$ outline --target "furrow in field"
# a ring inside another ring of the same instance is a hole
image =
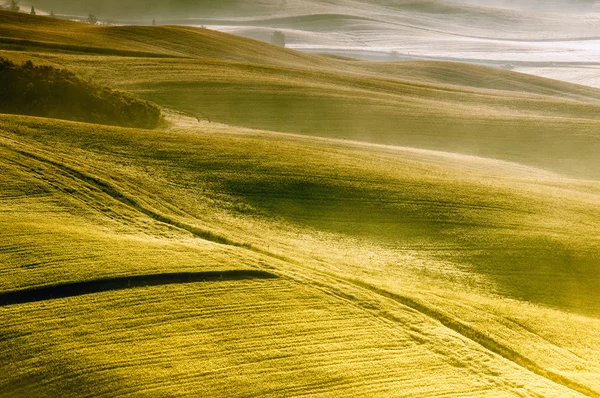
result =
[[[379,322],[371,315],[306,285],[283,279],[226,281],[208,286],[204,283],[142,287],[138,291],[122,290],[48,301],[42,305],[31,303],[0,308],[6,320],[1,342],[8,357],[28,358],[1,376],[0,385],[10,387],[17,394],[34,393],[41,385],[53,389],[53,383],[83,395],[92,393],[96,396],[154,393],[159,395],[177,392],[184,395],[271,396],[292,395],[335,396],[358,395],[387,396],[405,394],[417,397],[428,397],[477,394],[516,394],[534,397],[534,391],[542,391],[549,396],[570,396],[568,390],[556,389],[541,380],[531,380],[518,368],[509,366],[479,350],[472,351],[461,345],[459,338],[441,333],[430,344],[451,346],[455,354],[436,352],[403,330]],[[421,325],[422,315],[405,313],[417,327]],[[18,312],[27,315],[29,322],[23,323],[9,315]],[[463,355],[476,365],[473,369],[456,361]],[[231,306],[235,309],[220,316],[205,316],[219,313]],[[52,378],[43,375],[47,367],[54,369]],[[32,366],[40,372],[26,372]],[[247,312],[244,304],[254,308]]]
[[[234,246],[244,247],[246,244],[233,241],[225,237],[213,233],[178,221],[168,217],[142,204],[134,198],[125,194],[113,185],[99,178],[75,169],[66,165],[20,149],[12,149],[19,154],[55,167],[65,172],[82,181],[93,185],[112,198],[133,209],[142,213],[159,222],[171,225],[175,227],[186,231],[199,238],[212,242]]]
[[[397,324],[400,320],[390,313],[372,310],[377,307],[377,300],[365,302],[365,298],[361,297],[361,293],[354,290],[348,285],[342,286],[346,282],[355,287],[373,292],[380,296],[391,299],[437,322],[467,339],[481,346],[487,350],[554,383],[559,384],[584,395],[591,397],[599,397],[600,393],[563,375],[541,366],[528,358],[507,346],[500,343],[488,334],[466,324],[460,320],[447,314],[443,311],[416,299],[383,290],[360,281],[341,278],[329,273],[315,271],[314,269],[306,269],[305,274],[298,279],[309,279],[308,283],[322,291],[364,310],[373,315]],[[318,273],[319,277],[315,277]]]
[[[592,397],[600,397],[600,392],[590,388],[553,371],[540,366],[535,362],[506,346],[499,343],[487,334],[472,327],[464,323],[457,319],[446,314],[441,310],[437,309],[415,299],[386,291],[359,281],[354,281],[355,284],[366,288],[379,294],[393,299],[406,306],[416,310],[429,317],[438,321],[445,326],[512,362],[554,382],[565,386],[585,395]]]
[[[80,282],[66,283],[58,285],[44,286],[28,289],[0,293],[0,306],[18,304],[97,293],[138,287],[185,283],[215,281],[277,278],[274,274],[263,271],[253,270],[225,270],[223,271],[213,271],[178,273],[149,274],[91,280]]]

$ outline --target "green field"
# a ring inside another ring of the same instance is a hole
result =
[[[178,27],[101,27],[0,11],[0,57],[64,67],[98,83],[159,104],[169,125],[153,130],[131,129],[14,115],[0,115],[0,351],[0,396],[423,396],[600,396],[600,161],[600,90],[484,67],[438,62],[378,63],[300,53],[209,30]],[[53,291],[72,292],[50,298]]]

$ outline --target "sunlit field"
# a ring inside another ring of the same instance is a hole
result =
[[[27,61],[66,69],[94,83],[161,106],[162,123],[155,129],[137,129],[12,114],[0,114],[0,349],[0,396],[416,396],[520,396],[535,397],[600,396],[600,112],[600,90],[488,67],[436,61],[377,62],[299,52],[207,29],[176,26],[100,26],[0,11],[0,55],[18,64]]]

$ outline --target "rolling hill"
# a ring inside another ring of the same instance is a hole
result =
[[[405,0],[336,0],[325,2],[313,0],[264,0],[260,1],[242,0],[227,0],[216,3],[208,0],[193,1],[181,0],[166,2],[145,2],[137,0],[128,2],[87,0],[83,1],[47,0],[37,0],[37,9],[53,10],[59,14],[70,15],[85,15],[93,13],[101,17],[122,20],[148,21],[154,17],[168,21],[177,19],[190,21],[227,19],[234,21],[268,20],[274,18],[293,18],[316,17],[328,15],[339,16],[343,19],[367,18],[375,21],[382,25],[389,23],[404,24],[414,28],[429,29],[462,34],[467,21],[472,30],[482,35],[504,37],[513,37],[526,32],[536,35],[556,35],[557,31],[553,33],[540,28],[546,28],[549,22],[559,22],[562,34],[568,33],[581,35],[593,29],[593,21],[583,21],[578,29],[559,18],[556,12],[568,13],[586,8],[586,1],[530,2],[512,2],[512,9],[509,1],[501,2],[427,0],[423,1]],[[498,27],[505,28],[509,25],[513,30],[499,34]],[[323,26],[330,24],[329,20],[321,18]]]
[[[39,0],[35,5],[43,12],[56,11],[62,18],[86,20],[88,13],[95,13],[105,23],[150,25],[153,20],[164,25],[172,24],[195,26],[205,25],[213,29],[269,42],[275,30],[284,33],[289,47],[304,51],[380,60],[394,59],[455,61],[514,69],[520,72],[599,87],[598,73],[600,8],[592,1],[558,1],[402,0],[391,1],[369,0],[338,0],[325,2],[312,0],[214,1],[125,2],[88,0],[79,2],[59,0]]]
[[[596,182],[577,182],[519,165],[420,150],[373,146],[224,128],[150,132],[5,116],[1,126],[3,155],[2,254],[4,292],[123,276],[174,273],[244,272],[263,269],[277,279],[252,278],[162,285],[86,294],[84,287],[75,297],[3,306],[4,349],[12,360],[3,363],[3,390],[21,394],[99,394],[106,392],[236,394],[359,393],[384,396],[406,390],[412,395],[473,394],[496,392],[554,395],[597,394],[597,315],[600,302],[597,293],[599,240],[594,215],[600,200],[600,188]],[[53,374],[54,382],[38,383]],[[25,362],[36,351],[35,362]]]
[[[165,107],[185,112],[200,119],[243,127],[450,151],[523,163],[583,178],[597,178],[600,174],[600,165],[595,161],[598,150],[598,117],[600,92],[596,89],[483,67],[453,63],[428,62],[404,63],[375,63],[305,54],[209,30],[183,27],[103,27],[3,12],[0,16],[0,37],[4,57],[31,58],[36,63],[49,63],[67,68],[98,83],[136,95]],[[98,67],[97,59],[102,59],[103,67]],[[66,53],[55,55],[61,49]]]
[[[65,67],[82,77],[160,104],[171,125],[151,131],[12,115],[0,115],[0,336],[0,396],[175,396],[179,395],[222,396],[600,396],[600,223],[598,90],[491,68],[443,62],[380,63],[301,53],[210,30],[184,27],[107,27],[0,12],[0,55],[10,59]]]

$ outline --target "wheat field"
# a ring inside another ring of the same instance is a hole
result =
[[[163,107],[164,125],[151,131],[15,115],[0,114],[0,351],[0,396],[6,396],[501,396],[600,396],[600,267],[599,90],[490,68],[443,62],[380,63],[301,53],[205,29],[174,27],[102,27],[0,11],[0,57],[67,68],[84,78],[153,102]]]

